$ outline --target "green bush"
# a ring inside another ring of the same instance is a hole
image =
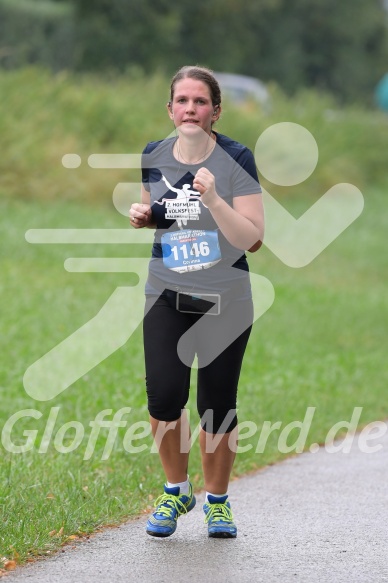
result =
[[[27,0],[0,0],[0,36],[1,40],[0,61],[1,67],[7,69],[38,63],[42,66],[46,66],[55,71],[71,66],[73,61],[74,39],[74,29],[73,8],[70,3],[58,2],[47,0],[35,0],[31,2]]]
[[[139,172],[126,170],[96,170],[88,167],[87,158],[92,153],[140,153],[147,141],[165,138],[173,129],[164,107],[168,99],[168,80],[158,74],[147,78],[138,70],[131,70],[125,75],[105,78],[84,74],[59,73],[55,75],[41,69],[26,68],[0,72],[0,93],[5,96],[0,105],[0,133],[2,141],[2,155],[0,159],[0,192],[2,196],[46,200],[61,198],[88,201],[111,201],[112,190],[118,182],[139,181]],[[288,121],[299,123],[311,131],[318,143],[320,156],[316,170],[305,183],[297,187],[300,193],[316,192],[318,197],[336,182],[350,182],[362,189],[371,183],[380,184],[386,180],[386,155],[388,143],[388,117],[381,112],[353,107],[339,108],[331,97],[311,90],[303,90],[290,100],[277,87],[272,86],[270,111],[265,111],[256,104],[248,103],[241,107],[225,102],[222,116],[216,127],[219,132],[230,135],[253,149],[261,132],[274,123]],[[61,160],[65,153],[78,153],[82,159],[81,167],[73,170],[62,168]],[[272,191],[281,196],[291,190],[272,186]]]

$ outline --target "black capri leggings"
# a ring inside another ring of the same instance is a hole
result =
[[[197,407],[203,429],[210,433],[228,433],[237,425],[236,404],[238,383],[243,357],[251,330],[253,318],[253,306],[251,300],[235,300],[230,302],[218,316],[190,314],[177,311],[175,305],[176,293],[166,289],[157,300],[153,297],[147,297],[143,329],[148,409],[151,416],[158,420],[173,421],[180,418],[189,396],[191,366],[196,353],[198,357]],[[182,336],[197,322],[201,327],[194,333],[194,329],[179,342]],[[241,331],[237,338],[233,340],[233,331]]]

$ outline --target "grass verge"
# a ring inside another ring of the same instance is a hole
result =
[[[21,563],[52,552],[73,536],[82,536],[104,525],[117,523],[147,509],[159,493],[163,478],[157,455],[150,452],[151,439],[141,436],[141,423],[147,422],[141,337],[139,328],[127,343],[56,398],[48,402],[36,402],[26,394],[22,382],[23,373],[29,365],[95,315],[116,287],[134,284],[126,274],[70,274],[63,269],[63,261],[69,256],[149,256],[149,247],[102,246],[30,245],[23,239],[26,229],[43,227],[127,228],[127,220],[112,209],[67,201],[33,202],[7,199],[1,202],[2,276],[0,285],[2,317],[0,384],[2,404],[0,415],[1,429],[17,411],[34,410],[40,418],[26,416],[16,421],[11,434],[12,444],[22,447],[29,439],[33,447],[24,453],[12,453],[2,444],[0,470],[0,557],[16,560]],[[387,371],[386,366],[388,301],[385,288],[386,271],[384,210],[385,194],[383,190],[370,188],[365,194],[365,209],[361,217],[308,267],[295,270],[286,267],[265,248],[249,258],[252,271],[263,275],[272,281],[276,294],[275,304],[255,325],[247,352],[240,384],[238,420],[254,422],[258,432],[242,441],[242,445],[251,447],[237,456],[234,472],[236,476],[282,459],[287,453],[279,452],[278,443],[282,429],[290,422],[303,420],[308,407],[314,407],[314,414],[305,445],[323,441],[329,429],[338,421],[350,419],[355,407],[363,408],[358,426],[387,417],[388,407],[386,399]],[[103,460],[109,429],[101,429],[91,456],[84,459],[92,428],[90,424],[102,410],[110,409],[109,419],[123,407],[131,407],[123,416],[127,426],[119,429],[108,458]],[[194,443],[189,472],[196,488],[202,485],[198,443]],[[136,443],[143,451],[128,453],[125,448],[125,433],[135,423],[139,423]],[[262,453],[256,451],[264,421],[281,423],[268,437]],[[75,450],[64,452],[73,443],[77,429],[64,425],[70,422],[84,428],[84,436]],[[193,427],[197,422],[195,404],[195,376],[189,404]],[[54,420],[53,411],[57,413],[51,436],[47,428],[49,419]],[[301,202],[289,200],[290,208],[300,209]],[[297,435],[297,430],[287,438],[291,446]]]

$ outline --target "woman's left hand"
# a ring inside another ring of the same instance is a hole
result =
[[[205,206],[209,207],[218,199],[218,195],[215,189],[215,178],[213,174],[205,167],[201,167],[197,172],[194,178],[193,184],[193,188],[198,191],[201,195],[201,200]]]

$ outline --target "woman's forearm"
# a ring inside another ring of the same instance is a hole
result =
[[[222,233],[230,244],[241,250],[248,250],[256,245],[260,241],[262,241],[264,233],[264,225],[256,226],[251,220],[237,212],[237,211],[227,204],[227,202],[217,195],[208,207],[209,210]]]

